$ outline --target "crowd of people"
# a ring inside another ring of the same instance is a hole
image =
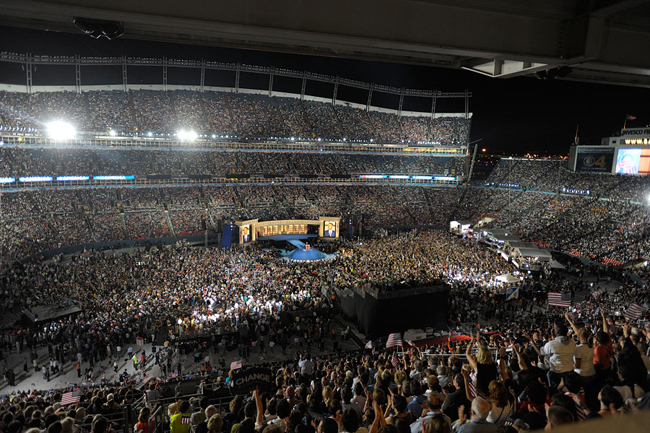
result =
[[[2,147],[0,151],[0,177],[42,176],[143,175],[209,175],[226,177],[233,174],[319,175],[324,174],[410,174],[459,175],[464,173],[465,157],[414,156],[327,152],[299,153],[288,150],[283,152],[261,151],[242,152],[207,150],[200,151],[156,150],[132,150],[63,148]]]
[[[254,185],[233,186],[206,186],[119,188],[87,188],[38,191],[34,190],[2,193],[1,201],[3,225],[0,231],[2,258],[4,262],[20,259],[47,249],[99,242],[202,234],[205,226],[211,233],[218,232],[222,224],[237,220],[257,219],[261,220],[302,219],[316,219],[323,215],[344,216],[356,226],[368,229],[376,227],[428,225],[445,226],[452,209],[445,207],[458,192],[454,189],[429,190],[421,187],[405,187],[310,185],[287,186],[283,185],[258,186]],[[387,196],[396,199],[388,201]]]
[[[221,353],[234,349],[246,360],[251,353],[278,350],[290,358],[296,349],[322,349],[331,329],[332,295],[339,289],[394,291],[443,280],[450,287],[447,327],[473,339],[453,338],[408,351],[407,356],[361,351],[306,363],[304,358],[272,365],[280,378],[278,388],[260,397],[261,410],[230,408],[212,423],[215,433],[233,428],[272,429],[280,422],[284,429],[303,430],[316,419],[315,430],[356,431],[362,428],[396,432],[471,431],[475,423],[487,431],[536,429],[643,410],[647,405],[650,329],[647,325],[650,274],[645,268],[623,271],[610,266],[587,265],[570,256],[554,255],[566,267],[562,271],[545,266],[533,277],[472,237],[458,237],[441,230],[419,230],[389,236],[378,230],[373,236],[327,246],[338,258],[324,263],[297,264],[279,261],[274,253],[257,246],[237,250],[199,249],[184,245],[124,253],[86,252],[69,260],[16,262],[2,271],[1,314],[66,301],[83,309],[76,317],[4,334],[1,351],[31,354],[24,366],[31,369],[34,348],[48,346],[51,362],[43,368],[43,378],[72,367],[97,385],[83,394],[73,413],[60,405],[60,393],[17,394],[0,404],[3,431],[19,432],[31,425],[41,428],[91,428],[91,415],[100,420],[132,403],[134,388],[129,375],[120,375],[119,383],[109,383],[102,373],[124,356],[123,349],[162,336],[172,342],[168,349],[137,361],[155,363],[161,374],[158,387],[173,387],[172,372],[178,376],[189,368],[178,352],[204,355],[205,351]],[[443,226],[456,215],[468,218],[495,217],[489,225],[507,227],[527,240],[535,240],[575,256],[610,257],[617,252],[631,257],[630,244],[640,248],[645,238],[630,235],[645,224],[643,208],[629,201],[498,188],[444,188],[376,186],[241,185],[24,191],[3,194],[3,254],[16,257],[48,247],[102,240],[180,235],[199,231],[202,221],[215,230],[215,221],[235,216],[281,218],[348,214],[356,226],[396,226],[411,222]],[[213,368],[203,361],[188,364],[218,388],[229,371],[224,361]],[[505,302],[494,277],[505,274],[520,276],[519,299]],[[571,310],[545,306],[549,291],[571,293]],[[177,427],[175,415],[207,410],[182,404],[170,409],[172,433]],[[205,343],[182,343],[184,336],[207,335]],[[601,282],[620,281],[619,289],[600,289]],[[640,315],[627,319],[633,302],[642,308]],[[295,407],[294,411],[272,407],[286,401]],[[5,369],[6,381],[16,381],[12,371]],[[307,310],[299,322],[286,319]],[[470,323],[482,323],[477,336]]]
[[[64,304],[78,313],[33,325],[17,321],[0,338],[0,363],[7,386],[18,386],[8,358],[24,357],[24,390],[0,398],[0,433],[111,433],[113,415],[140,410],[132,430],[138,433],[441,433],[509,432],[548,429],[650,409],[650,271],[643,263],[650,254],[649,214],[644,204],[649,189],[645,178],[571,173],[560,160],[502,159],[482,184],[439,188],[420,185],[199,183],[187,185],[8,189],[0,193],[0,314],[4,318],[21,311],[33,314],[40,307]],[[66,119],[80,130],[121,135],[172,135],[182,128],[222,139],[466,144],[470,120],[458,117],[411,116],[301,99],[215,92],[141,91],[46,92],[31,94],[0,92],[0,132],[41,132],[49,120]],[[120,175],[350,174],[463,174],[466,158],[330,152],[76,148],[0,147],[0,176]],[[343,354],[338,339],[350,337],[350,326],[338,337],[335,324],[336,299],[343,292],[389,293],[443,282],[449,287],[445,337],[422,342],[371,341],[363,348]],[[224,225],[236,220],[312,219],[324,216],[342,217],[340,239],[314,246],[336,256],[327,262],[287,262],[265,241],[242,248],[201,248],[182,243],[151,246],[151,239],[221,232]],[[445,230],[454,218],[508,231],[553,251],[553,263],[515,264],[479,238],[477,230],[460,237]],[[265,389],[241,394],[233,384],[238,365],[227,367],[225,353],[234,351],[245,364],[270,368],[272,379]],[[61,395],[77,386],[53,391],[27,386],[28,370],[47,380],[72,369],[85,384],[70,406]],[[188,371],[201,378],[202,399],[186,399],[180,378]],[[140,239],[148,246],[126,250],[94,250],[93,243]],[[89,243],[85,252],[46,260],[38,254],[44,250]],[[157,426],[151,417],[166,396],[178,399],[165,407],[168,418]],[[549,292],[569,295],[571,308],[549,306]],[[516,295],[509,299],[497,276],[515,276]],[[227,407],[210,405],[210,398],[237,394]],[[282,361],[266,362],[264,353],[281,352]],[[159,375],[141,392],[146,372]],[[118,373],[125,358],[135,374]],[[130,431],[121,417],[117,429]],[[47,351],[47,361],[39,360],[38,351]],[[219,359],[213,369],[210,353]]]
[[[161,333],[173,343],[155,354],[133,361],[161,365],[161,379],[152,383],[139,423],[146,424],[162,395],[180,399],[166,408],[171,432],[185,431],[179,418],[187,417],[187,429],[211,429],[216,432],[270,431],[377,432],[525,431],[551,428],[650,409],[648,381],[650,330],[645,314],[630,322],[620,310],[634,300],[645,305],[650,299],[647,285],[637,285],[612,268],[586,265],[575,259],[557,256],[567,267],[559,271],[546,267],[535,277],[525,275],[519,300],[506,302],[491,290],[495,275],[517,270],[474,238],[461,238],[439,231],[413,231],[392,236],[339,243],[334,247],[338,257],[331,262],[300,264],[278,261],[271,252],[256,248],[229,250],[191,248],[185,245],[117,254],[103,252],[82,254],[66,262],[18,264],[3,274],[4,309],[38,305],[63,297],[83,305],[83,311],[71,320],[60,320],[5,336],[1,350],[9,354],[47,345],[55,366],[110,367],[113,359],[133,356],[129,350],[141,339],[154,341]],[[406,286],[429,283],[438,278],[450,284],[448,326],[465,335],[418,345],[386,353],[376,340],[372,349],[315,358],[308,353],[326,339],[336,340],[337,336],[329,333],[333,305],[330,295],[339,288],[375,288],[394,291]],[[31,426],[49,430],[88,427],[134,403],[142,394],[126,374],[111,384],[100,375],[95,386],[83,391],[76,406],[61,407],[61,393],[40,391],[18,393],[0,403],[2,431],[19,432]],[[274,373],[274,385],[262,392],[234,396],[229,406],[210,406],[210,396],[226,396],[237,390],[228,384],[235,372],[219,365],[211,373],[201,360],[192,366],[202,378],[203,399],[188,400],[172,377],[185,334],[205,333],[208,347],[196,342],[187,351],[202,360],[206,351],[239,347],[241,357],[247,358],[250,348],[263,352],[281,348],[286,357],[282,362],[262,364]],[[584,299],[574,301],[570,310],[540,305],[548,290],[588,291]],[[604,281],[621,279],[621,289],[589,293],[589,280]],[[300,321],[288,320],[301,311],[309,311]],[[296,334],[301,342],[294,345],[288,337]]]
[[[487,182],[489,186],[519,188],[530,191],[538,191],[568,193],[572,193],[599,198],[606,198],[612,200],[629,200],[637,202],[643,202],[647,200],[648,186],[645,176],[617,175],[613,176],[600,173],[578,172],[572,172],[566,168],[567,160],[548,159],[502,158],[493,169]]]
[[[479,217],[486,214],[498,215],[498,219],[491,223],[492,227],[509,228],[524,239],[534,241],[551,248],[566,251],[574,255],[607,264],[620,265],[644,258],[650,251],[648,243],[648,214],[645,203],[648,192],[647,181],[644,176],[613,176],[570,172],[564,168],[562,161],[504,159],[497,164],[487,183],[490,192],[472,190],[461,205],[465,216]],[[499,189],[499,185],[510,185]]]
[[[0,91],[0,131],[27,132],[44,132],[49,121],[64,120],[71,123],[78,130],[105,134],[110,131],[127,136],[152,134],[170,136],[181,130],[190,130],[202,135],[243,140],[303,140],[344,141],[374,143],[433,143],[448,145],[467,142],[470,120],[462,117],[433,117],[424,113],[420,116],[405,116],[372,110],[359,109],[344,105],[282,97],[271,97],[254,94],[240,94],[219,92],[134,90],[129,92],[111,91],[94,91],[78,94],[74,92],[44,92],[29,94]]]
[[[204,220],[209,231],[218,231],[224,221],[251,219],[265,220],[318,217],[324,215],[342,216],[358,230],[365,228],[405,226],[446,226],[452,219],[465,219],[477,224],[487,215],[492,220],[485,227],[510,229],[523,240],[605,264],[620,265],[644,259],[650,254],[649,216],[645,205],[636,201],[637,195],[621,196],[619,192],[639,183],[638,177],[575,175],[580,186],[591,194],[563,193],[560,184],[532,184],[538,173],[564,171],[555,161],[503,160],[496,167],[486,185],[434,188],[422,186],[318,185],[217,185],[23,190],[2,193],[2,212],[4,224],[1,230],[3,260],[14,260],[46,249],[93,242],[176,236],[202,233]],[[119,151],[57,150],[6,148],[0,150],[4,167],[0,177],[24,170],[33,175],[43,170],[69,174],[73,169],[106,172],[135,166],[148,173],[173,172],[196,166],[207,173],[211,171],[234,172],[274,170],[317,173],[327,166],[339,172],[372,171],[402,172],[455,171],[461,162],[456,158],[380,156],[376,155],[306,154],[298,156],[288,153],[205,152],[206,159],[186,152],[129,150]],[[497,187],[504,183],[520,187]]]

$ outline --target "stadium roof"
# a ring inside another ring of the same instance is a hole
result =
[[[3,0],[0,4],[0,24],[57,31],[80,32],[73,23],[73,17],[115,21],[123,25],[124,37],[139,39],[266,50],[466,69],[480,74],[501,78],[529,75],[542,79],[562,79],[650,87],[650,3],[646,0],[550,0],[542,2],[523,2],[519,0],[398,0],[391,1],[359,0],[306,1],[302,2],[251,0],[238,2],[185,0],[182,4],[175,0],[152,0],[109,2],[97,0]]]

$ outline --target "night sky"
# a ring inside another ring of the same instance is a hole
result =
[[[599,144],[600,138],[621,130],[626,114],[635,115],[637,120],[628,122],[628,127],[642,127],[650,123],[650,90],[643,88],[581,83],[561,80],[543,81],[532,78],[493,79],[461,70],[290,54],[140,41],[122,38],[111,41],[93,39],[85,35],[47,32],[0,27],[0,51],[55,55],[164,57],[182,59],[234,62],[312,72],[397,87],[451,91],[471,90],[470,111],[474,113],[470,140],[483,139],[481,146],[492,152],[522,154],[528,152],[549,152],[566,155],[579,123],[581,144]],[[34,73],[34,84],[74,84],[74,67],[45,67],[39,66]],[[121,84],[121,67],[89,68],[82,69],[82,84]],[[0,63],[0,83],[25,84],[25,74],[19,65]],[[152,82],[152,78],[162,80],[160,69],[144,68],[129,68],[129,82]],[[234,85],[234,73],[207,71],[206,85]],[[240,86],[265,89],[268,85],[267,76],[242,74]],[[300,81],[275,77],[273,90],[300,93]],[[339,87],[339,99],[365,103],[368,95],[364,91]],[[180,70],[169,69],[169,84],[198,83],[198,78]],[[404,110],[429,111],[431,102],[421,98],[405,98]],[[398,97],[374,92],[373,104],[397,109]],[[309,82],[306,93],[327,97],[331,96],[333,86]],[[452,103],[438,103],[438,111],[464,111],[462,99]]]

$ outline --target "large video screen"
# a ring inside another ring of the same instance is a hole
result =
[[[251,226],[249,225],[244,225],[240,227],[240,243],[247,243],[252,241],[251,232]]]
[[[613,164],[615,148],[611,147],[593,146],[595,147],[584,147],[580,146],[576,159],[576,171],[581,172],[594,172],[611,173]]]
[[[328,220],[323,222],[323,237],[334,238],[336,237],[337,232],[336,221],[330,221]]]
[[[641,149],[628,148],[624,149],[619,149],[617,155],[616,159],[615,174],[636,174],[645,175],[650,174],[650,148],[646,149]]]

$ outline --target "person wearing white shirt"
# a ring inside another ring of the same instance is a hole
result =
[[[576,348],[574,355],[574,371],[579,374],[581,385],[585,392],[585,397],[587,405],[595,411],[598,407],[598,391],[596,379],[596,372],[593,360],[593,345],[590,343],[592,336],[591,332],[584,327],[579,329],[572,320],[568,312],[564,315],[578,337],[580,343]]]
[[[314,364],[310,354],[307,354],[307,356],[302,356],[304,355],[300,354],[300,359],[298,363],[298,365],[300,369],[301,374],[310,375],[312,374],[313,370],[313,366]]]
[[[422,405],[422,416],[417,419],[410,425],[411,433],[422,433],[422,424],[430,421],[430,419],[439,414],[443,416],[447,422],[451,431],[451,419],[442,412],[441,408],[444,397],[439,392],[432,392],[426,395],[428,396]]]
[[[572,338],[568,337],[568,328],[562,323],[556,323],[555,328],[556,338],[545,344],[541,349],[541,354],[545,356],[548,362],[550,369],[548,375],[549,381],[549,385],[556,387],[560,380],[560,376],[573,370],[573,356],[576,349],[576,345]]]

